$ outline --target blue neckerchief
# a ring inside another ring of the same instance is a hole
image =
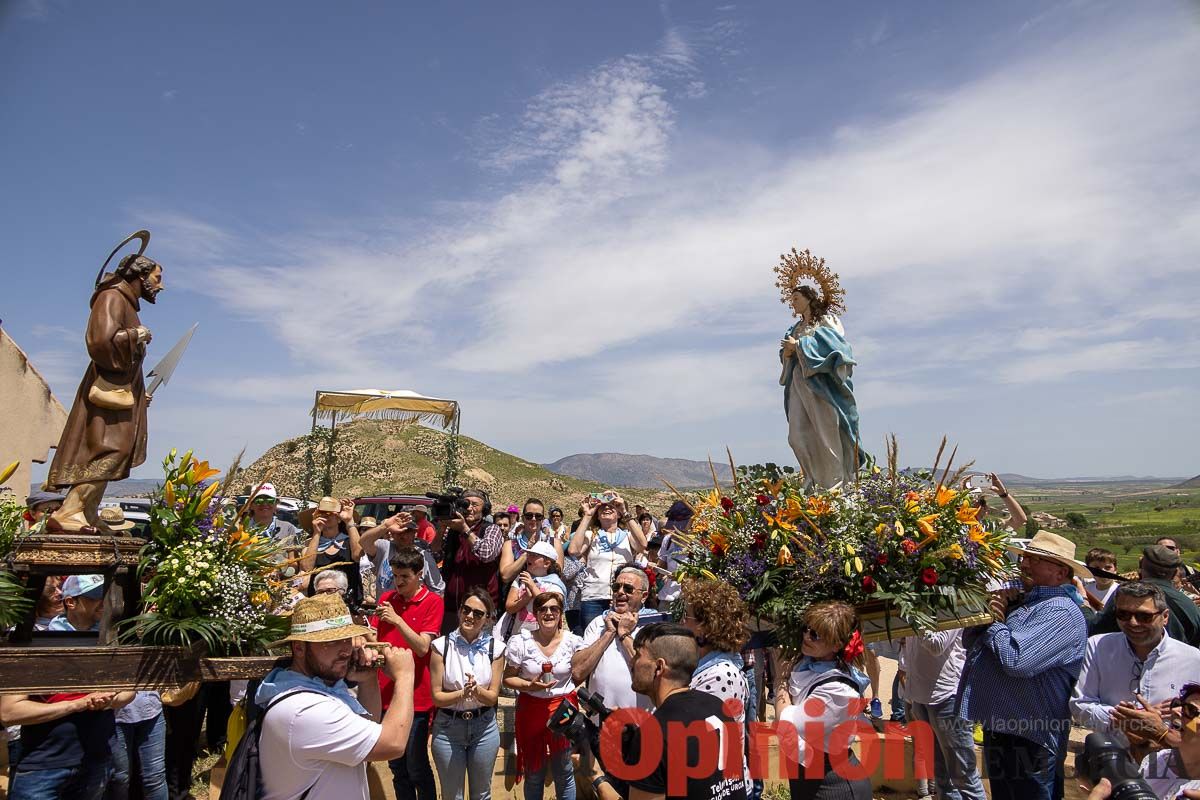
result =
[[[743,668],[743,661],[740,655],[726,652],[716,651],[710,651],[699,659],[695,672],[698,673],[715,663],[722,661],[729,662],[736,666],[739,671]]]
[[[323,550],[336,544],[340,547],[348,538],[347,534],[340,532],[333,537],[328,538],[322,535],[319,540],[319,550]]]
[[[606,533],[602,528],[597,530],[596,542],[604,552],[610,552],[623,543],[628,535],[628,531],[618,527],[616,529],[617,533],[612,541],[610,542]]]
[[[869,679],[863,672],[852,666],[848,666],[845,671],[839,668],[836,661],[814,661],[811,657],[805,656],[795,665],[794,670],[822,673],[829,671],[837,671],[847,675],[857,686],[861,693],[870,683]]]
[[[265,708],[275,696],[298,689],[313,691],[341,700],[358,716],[368,715],[367,711],[362,705],[350,692],[344,680],[339,680],[331,687],[319,678],[307,676],[287,668],[277,667],[264,678],[255,696],[255,704]]]
[[[491,657],[491,647],[492,637],[490,633],[484,630],[476,638],[473,642],[467,643],[470,654],[482,654],[487,656],[490,661]],[[458,630],[454,630],[449,634],[448,639],[449,644],[456,646],[458,642],[467,642]]]

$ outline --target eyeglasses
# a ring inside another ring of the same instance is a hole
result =
[[[535,519],[540,520],[545,519],[545,515],[540,513],[528,512],[523,513],[523,518],[527,520],[533,520]]]
[[[463,606],[465,607],[460,608],[460,613],[465,617],[469,617],[473,619],[483,619],[487,614],[486,610],[472,608]]]
[[[1136,696],[1141,692],[1140,682],[1144,669],[1144,662],[1140,661],[1135,661],[1133,667],[1133,673],[1130,684],[1130,694]]]
[[[317,589],[315,594],[338,594],[342,596],[346,595],[347,590],[341,589],[337,587],[326,587],[328,588]]]
[[[1148,624],[1164,612],[1160,611],[1151,612],[1145,611],[1135,611],[1123,609],[1119,609],[1115,611],[1115,618],[1120,622],[1127,622],[1135,618],[1139,624]]]
[[[613,593],[621,592],[629,594],[634,594],[640,591],[640,587],[632,584],[624,583],[616,583],[613,588]]]

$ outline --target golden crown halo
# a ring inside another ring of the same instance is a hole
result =
[[[814,257],[808,249],[798,252],[794,246],[790,254],[786,253],[780,255],[780,264],[773,269],[777,276],[776,285],[781,291],[781,303],[789,304],[793,290],[804,281],[812,281],[820,291],[821,298],[827,309],[827,313],[837,315],[845,312],[845,292],[840,285],[838,275],[827,268],[824,259]]]

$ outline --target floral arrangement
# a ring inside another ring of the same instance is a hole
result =
[[[966,491],[955,488],[966,467],[949,477],[949,464],[938,482],[931,473],[905,473],[896,469],[894,439],[886,472],[871,463],[850,487],[806,490],[802,476],[793,469],[772,464],[736,468],[734,489],[726,494],[720,487],[687,500],[695,512],[687,535],[675,536],[684,549],[679,573],[721,579],[736,587],[753,612],[775,623],[783,643],[800,642],[802,613],[809,604],[824,600],[842,600],[860,607],[870,604],[882,607],[919,631],[937,628],[940,618],[986,607],[988,582],[1009,576],[1011,569],[1005,554],[1008,535],[983,524]]]
[[[165,481],[154,497],[150,511],[150,541],[141,552],[141,570],[148,578],[143,595],[144,613],[123,622],[125,639],[139,640],[141,644],[190,646],[201,642],[211,655],[265,650],[265,643],[284,636],[285,619],[271,613],[288,595],[288,582],[276,579],[282,547],[266,537],[244,528],[244,514],[222,502],[231,481],[230,477],[222,484],[215,480],[220,473],[188,452],[179,459],[174,448],[164,460]]]

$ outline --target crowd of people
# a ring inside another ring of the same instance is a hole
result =
[[[0,720],[9,727],[10,798],[125,798],[135,781],[146,800],[186,798],[199,747],[231,751],[239,733],[229,718],[256,718],[263,798],[367,798],[369,761],[387,761],[398,799],[489,798],[501,744],[500,698],[513,697],[516,770],[526,800],[542,797],[552,782],[555,797],[757,799],[764,787],[750,750],[757,722],[789,723],[802,735],[779,738],[793,800],[869,800],[872,789],[843,726],[881,718],[878,657],[899,661],[891,702],[892,721],[926,728],[932,752],[917,754],[929,768],[918,794],[943,800],[984,800],[986,778],[993,799],[1056,800],[1064,795],[1068,738],[1073,725],[1109,734],[1138,763],[1157,796],[1170,800],[1200,784],[1200,610],[1176,541],[1165,538],[1143,549],[1137,577],[1117,575],[1115,554],[1095,547],[1077,562],[1074,542],[1046,530],[1012,544],[1020,578],[992,593],[992,624],[910,635],[892,645],[864,645],[854,607],[834,601],[808,607],[800,650],[784,653],[764,632],[751,630],[748,606],[732,586],[714,579],[674,580],[682,548],[672,537],[688,528],[691,511],[678,501],[660,519],[611,491],[586,496],[571,515],[534,498],[499,511],[483,491],[468,490],[449,518],[433,519],[423,504],[378,521],[357,516],[352,502],[323,497],[296,527],[278,518],[276,488],[264,483],[248,503],[249,523],[293,551],[279,566],[295,573],[290,635],[277,644],[291,655],[259,682],[206,683],[183,692],[102,692],[0,697]],[[104,580],[79,574],[50,582],[37,607],[37,626],[44,630],[93,631],[99,619]],[[595,703],[631,716],[613,751],[566,730],[564,719],[597,717]],[[991,476],[1012,525],[1024,523],[1024,514],[998,478]],[[647,749],[656,753],[637,776],[612,761],[639,763]],[[32,496],[29,515],[45,514],[46,497]],[[711,750],[695,724],[717,737]]]

